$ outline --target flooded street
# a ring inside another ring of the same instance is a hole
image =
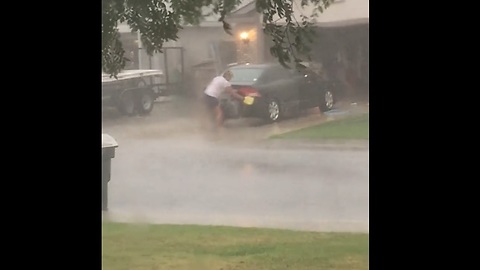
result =
[[[245,119],[229,120],[221,137],[211,138],[202,128],[201,121],[194,104],[187,100],[173,99],[156,103],[151,115],[144,117],[123,117],[112,111],[105,110],[103,118],[103,131],[116,139],[119,145],[112,163],[112,179],[109,183],[109,211],[103,216],[111,220],[180,224],[203,224],[264,227],[322,231],[353,231],[368,232],[368,143],[364,142],[338,146],[328,143],[321,144],[301,143],[292,144],[276,140],[265,140],[268,136],[331,120],[333,116],[313,110],[306,112],[297,118],[289,119],[273,124],[267,124],[255,119]],[[340,109],[338,114],[359,112],[362,108],[356,106]]]

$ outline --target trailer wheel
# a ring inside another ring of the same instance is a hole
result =
[[[153,110],[154,104],[154,100],[155,100],[153,91],[150,89],[146,89],[142,91],[141,91],[136,100],[136,108],[139,113],[139,114],[143,115],[148,114]]]
[[[129,116],[133,116],[135,113],[135,98],[133,92],[134,91],[129,90],[125,91],[120,95],[117,106],[119,111],[123,114]]]

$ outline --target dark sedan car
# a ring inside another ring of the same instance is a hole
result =
[[[251,96],[255,97],[253,105],[245,105],[227,96],[221,97],[221,105],[224,110],[226,119],[230,118],[249,117],[260,117],[272,122],[278,121],[288,115],[293,115],[302,110],[317,107],[323,112],[332,109],[336,101],[336,94],[335,83],[324,78],[310,68],[306,68],[301,70],[291,69],[287,69],[276,63],[270,64],[248,64],[238,65],[228,68],[233,72],[233,77],[231,81],[232,87],[236,89],[238,93],[244,96]]]

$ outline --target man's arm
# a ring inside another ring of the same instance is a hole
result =
[[[230,86],[227,86],[225,89],[230,95],[239,100],[242,101],[244,100],[244,97],[238,94],[237,91]]]

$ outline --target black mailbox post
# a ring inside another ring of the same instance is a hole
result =
[[[102,134],[102,211],[108,211],[108,183],[111,178],[111,161],[115,156],[115,150],[118,146],[117,142],[110,135],[106,134]]]

